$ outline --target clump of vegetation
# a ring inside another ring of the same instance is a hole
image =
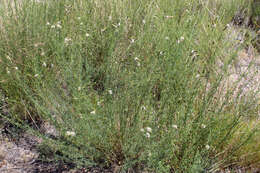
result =
[[[1,8],[0,53],[1,90],[6,99],[12,122],[32,130],[45,140],[39,147],[47,159],[51,155],[53,159],[74,163],[81,167],[97,165],[107,167],[114,167],[115,171],[123,172],[129,169],[144,170],[159,172],[197,172],[208,170],[213,171],[224,167],[235,161],[239,161],[238,157],[241,147],[251,146],[256,141],[250,140],[257,128],[243,128],[247,119],[255,115],[258,109],[255,98],[245,103],[245,96],[234,96],[234,91],[223,91],[221,83],[227,74],[227,69],[236,55],[236,50],[232,51],[231,46],[226,40],[225,27],[232,19],[237,10],[248,5],[244,0],[229,1],[223,0],[202,1],[184,0],[131,1],[109,0],[81,1],[83,0],[35,1],[24,0],[21,4],[17,1]],[[36,129],[40,122],[50,122],[60,134],[55,138],[46,136]],[[223,67],[218,65],[219,60],[223,62]]]

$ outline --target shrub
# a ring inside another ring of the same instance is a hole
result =
[[[23,121],[40,122],[49,121],[61,134],[56,138],[52,138],[33,130],[45,140],[40,148],[46,157],[53,153],[53,159],[76,163],[79,167],[92,165],[111,166],[123,172],[130,168],[160,172],[198,172],[226,165],[227,157],[236,151],[248,140],[240,140],[238,145],[229,151],[229,142],[236,138],[241,123],[249,111],[242,110],[244,102],[233,97],[232,93],[217,95],[221,88],[221,81],[227,75],[225,71],[236,55],[235,50],[230,52],[230,45],[226,42],[224,30],[239,6],[246,4],[242,1],[194,1],[190,0],[136,1],[69,1],[65,0],[53,1],[24,1],[21,5],[8,6],[8,13],[2,15],[0,36],[1,76],[1,89],[6,97],[12,118],[26,126]],[[223,71],[219,72],[218,59],[224,62]],[[250,129],[246,135],[252,134]],[[46,151],[47,146],[52,152]]]

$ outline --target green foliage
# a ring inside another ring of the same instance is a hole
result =
[[[177,172],[200,172],[214,166],[213,161],[226,159],[217,153],[225,149],[235,133],[243,117],[250,116],[242,110],[243,103],[226,93],[224,102],[218,94],[224,74],[217,73],[217,60],[221,59],[226,62],[225,67],[232,62],[235,52],[230,51],[230,46],[226,43],[224,29],[243,1],[228,1],[220,0],[208,1],[180,0],[134,1],[106,0],[85,1],[77,0],[71,1],[65,0],[40,2],[25,0],[20,6],[9,6],[7,13],[1,15],[0,46],[0,55],[1,89],[6,97],[10,111],[16,120],[48,121],[59,131],[59,135],[55,140],[41,134],[45,141],[39,148],[48,158],[53,154],[54,159],[72,162],[80,166],[98,165],[119,167],[121,172],[125,171],[130,168],[143,169],[160,172],[168,172],[173,170]]]

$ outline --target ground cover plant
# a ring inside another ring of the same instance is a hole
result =
[[[38,149],[42,152],[42,159],[57,160],[72,163],[79,167],[99,166],[113,168],[115,172],[146,170],[152,172],[213,172],[231,165],[250,165],[259,163],[259,137],[257,117],[259,106],[254,94],[242,95],[242,89],[236,89],[236,85],[230,90],[225,90],[222,84],[223,79],[228,75],[227,71],[235,60],[239,48],[234,49],[234,45],[227,41],[225,30],[237,11],[243,9],[250,13],[251,1],[235,0],[146,0],[139,1],[101,0],[86,1],[76,0],[30,1],[22,0],[0,6],[0,53],[1,91],[8,106],[9,116],[1,114],[3,118],[20,127],[29,130],[43,139]],[[55,127],[57,134],[52,136],[43,133],[38,126],[46,121]],[[249,153],[247,158],[245,151]]]

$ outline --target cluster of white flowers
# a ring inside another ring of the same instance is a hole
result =
[[[66,134],[68,136],[75,136],[77,134],[73,131],[67,131]]]
[[[198,55],[196,51],[194,49],[193,51],[192,49],[191,54],[192,61],[194,61],[197,56],[198,58]]]
[[[144,128],[146,129],[142,128],[139,130],[142,132],[146,132],[145,135],[147,138],[150,138],[152,132],[152,128],[148,127]]]
[[[146,130],[151,133],[152,131],[152,130],[150,127],[146,127]]]
[[[89,113],[93,114],[96,114],[96,111],[94,110],[91,112]]]
[[[205,124],[201,124],[202,129],[203,128],[206,128],[206,125]]]
[[[150,158],[152,156],[151,152],[149,152],[148,155]]]
[[[12,59],[10,58],[11,57],[7,55],[6,58],[10,61],[12,61]]]
[[[44,56],[45,54],[45,52],[41,52],[41,56]]]
[[[36,48],[40,46],[44,45],[44,43],[35,43],[34,46]]]
[[[230,26],[232,25],[228,24],[226,26],[228,29],[232,27]]]
[[[61,29],[62,28],[61,23],[59,20],[56,25],[57,28]]]
[[[52,29],[56,28],[61,29],[62,28],[61,23],[59,20],[56,24],[51,25],[48,21],[46,24],[48,26],[50,26],[50,24]]]
[[[148,132],[146,132],[145,136],[148,138],[150,138],[150,133]]]
[[[182,35],[178,41],[177,39],[177,42],[178,44],[182,42],[183,40],[184,42],[184,37]]]
[[[65,45],[69,45],[72,41],[72,39],[67,37],[66,37],[64,41]]]
[[[141,66],[140,61],[141,60],[137,57],[135,57],[134,60],[136,61],[137,65],[137,66]]]
[[[108,92],[111,96],[113,93],[113,91],[112,90],[108,90]]]
[[[173,16],[165,16],[166,19],[173,18]]]
[[[172,128],[178,129],[178,126],[174,124],[173,123]]]

